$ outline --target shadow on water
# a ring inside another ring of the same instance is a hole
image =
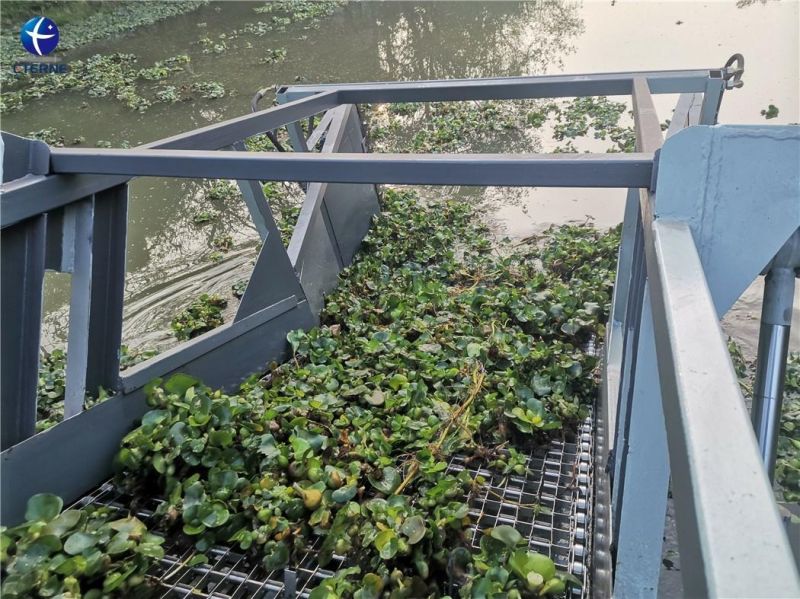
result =
[[[271,15],[255,13],[258,4],[245,2],[213,3],[198,10],[117,37],[74,50],[64,58],[69,61],[85,59],[95,54],[133,53],[139,69],[175,55],[189,54],[191,62],[166,82],[183,91],[199,80],[220,82],[226,90],[225,98],[210,100],[193,97],[172,104],[155,103],[144,113],[133,111],[109,97],[92,97],[81,91],[40,98],[22,110],[3,116],[3,128],[23,135],[46,126],[56,127],[67,141],[82,136],[90,147],[103,139],[114,146],[135,145],[249,112],[249,100],[255,89],[295,82],[330,82],[500,76],[543,73],[559,68],[583,26],[575,3],[547,2],[530,3],[500,2],[487,3],[451,2],[418,4],[402,2],[348,4],[316,22],[300,21],[261,34],[244,32],[248,23],[270,22]],[[168,331],[169,320],[199,292],[217,292],[230,297],[230,284],[248,275],[258,240],[242,201],[216,203],[207,199],[199,181],[143,178],[131,182],[130,194],[124,339],[126,344],[162,347],[175,343]],[[44,345],[62,344],[66,336],[70,277],[49,275],[46,283]],[[236,247],[217,262],[210,260],[212,239],[224,235],[232,235]],[[224,40],[227,48],[219,53],[210,52],[202,39]],[[283,47],[287,58],[265,65],[262,58]],[[197,225],[193,220],[200,211],[212,214],[209,224]],[[152,96],[156,87],[144,85],[141,94]]]

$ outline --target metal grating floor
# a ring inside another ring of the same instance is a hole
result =
[[[448,471],[456,473],[466,468],[474,476],[481,474],[487,481],[481,490],[470,498],[470,513],[474,522],[469,539],[473,548],[478,548],[482,530],[503,524],[514,525],[527,541],[531,549],[549,555],[560,570],[569,571],[583,581],[583,588],[572,590],[571,599],[590,597],[590,572],[592,505],[593,419],[590,415],[581,425],[574,440],[553,440],[528,452],[526,476],[504,475],[467,462],[462,456],[453,457]],[[259,562],[252,563],[245,555],[227,547],[215,547],[207,553],[208,563],[190,567],[186,564],[194,555],[193,547],[168,538],[165,544],[165,557],[151,569],[150,576],[155,585],[154,597],[171,598],[185,597],[224,599],[284,599],[307,596],[319,582],[347,563],[337,556],[327,569],[320,568],[316,561],[317,539],[296,567],[282,571],[266,572]],[[103,505],[127,511],[129,499],[119,494],[109,481],[77,502],[76,506]],[[136,512],[139,518],[152,525],[152,514],[159,501],[154,499],[149,506]]]

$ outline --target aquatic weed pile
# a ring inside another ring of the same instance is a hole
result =
[[[502,473],[525,472],[525,459],[516,449],[544,442],[551,435],[569,435],[595,398],[595,356],[585,350],[587,342],[602,335],[610,300],[618,235],[581,226],[556,228],[540,245],[522,244],[498,254],[471,207],[451,200],[424,205],[410,192],[386,191],[382,210],[354,264],[344,272],[340,286],[328,297],[320,328],[289,333],[293,357],[245,384],[237,395],[226,395],[182,374],[150,385],[148,401],[153,408],[123,441],[118,458],[118,486],[132,497],[132,507],[152,497],[165,498],[153,519],[159,531],[195,548],[189,565],[204,562],[204,553],[217,543],[236,547],[267,571],[295,565],[316,537],[322,538],[318,560],[324,566],[337,554],[347,566],[312,592],[313,599],[347,597],[441,597],[456,588],[462,597],[531,597],[560,594],[574,580],[545,556],[529,551],[517,530],[503,525],[485,532],[478,554],[467,549],[469,495],[482,492],[483,479],[446,473],[449,456],[459,453]],[[150,583],[139,565],[141,532],[119,531],[121,552],[116,554],[80,521],[59,527],[43,548],[35,533],[54,526],[47,519],[31,518],[25,525],[3,533],[3,591],[10,596],[77,580],[83,592],[108,586],[108,571],[130,573],[111,588],[147,593]],[[105,554],[102,568],[85,571],[80,556]],[[90,536],[75,554],[62,541],[77,533]],[[158,542],[148,536],[147,551],[158,557]],[[30,552],[47,556],[38,561],[29,559]]]

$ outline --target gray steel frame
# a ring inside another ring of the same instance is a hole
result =
[[[700,455],[714,433],[694,404],[698,392],[687,375],[689,360],[702,347],[675,309],[675,292],[690,293],[681,276],[696,283],[716,274],[694,259],[685,230],[697,205],[673,210],[678,233],[655,217],[656,188],[664,186],[662,139],[650,93],[681,93],[667,137],[694,123],[714,124],[724,89],[739,86],[740,67],[702,70],[286,87],[278,91],[278,106],[129,150],[64,150],[5,134],[4,172],[14,178],[2,184],[2,374],[3,443],[1,488],[3,522],[19,520],[30,493],[54,491],[71,501],[105,478],[119,440],[145,411],[142,388],[151,378],[179,371],[201,374],[210,385],[232,387],[268,361],[286,356],[285,334],[293,328],[313,326],[325,292],[335,284],[337,272],[352,259],[378,207],[375,183],[629,187],[612,316],[608,328],[601,409],[598,415],[594,593],[598,598],[613,595],[624,597],[655,596],[668,480],[667,440],[672,458],[681,547],[697,563],[685,568],[688,594],[729,593],[754,595],[763,590],[764,576],[742,576],[742,559],[749,559],[747,571],[769,572],[770,592],[798,595],[800,587],[769,488],[758,473],[756,445],[742,442],[735,453],[750,468],[712,477],[715,453]],[[143,175],[237,179],[264,244],[234,322],[183,344],[118,376],[118,365],[128,178]],[[636,155],[366,155],[355,103],[567,97],[586,95],[632,95],[637,131]],[[73,272],[67,406],[77,415],[34,437],[42,280],[45,267]],[[283,248],[259,180],[312,181],[287,253]],[[244,151],[243,139],[287,125],[296,153],[262,154]],[[730,499],[738,488],[748,489],[749,517],[735,520],[714,495]],[[83,412],[82,393],[97,383],[116,391],[116,397]],[[729,394],[735,393],[717,335],[710,340],[715,369]],[[692,326],[714,328],[701,284]],[[674,163],[703,162],[703,157],[679,144],[667,155]],[[737,417],[725,418],[725,434],[752,439],[752,431]],[[320,125],[306,139],[296,122],[324,112]],[[742,538],[765,538],[763,559],[743,549]],[[688,274],[675,272],[676,256],[686,260]],[[695,194],[709,182],[697,178]],[[665,206],[682,205],[675,195]],[[312,152],[325,135],[321,153]]]

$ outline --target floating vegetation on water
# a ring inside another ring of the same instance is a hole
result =
[[[464,547],[469,495],[481,492],[482,480],[446,472],[449,457],[459,452],[507,472],[524,470],[524,458],[508,448],[509,440],[526,446],[546,438],[549,429],[574,426],[597,395],[593,372],[598,359],[583,349],[589,340],[602,335],[613,283],[618,231],[604,234],[585,226],[556,228],[542,241],[494,252],[487,231],[464,202],[445,201],[423,204],[410,192],[386,191],[383,208],[354,263],[343,272],[340,286],[328,296],[319,328],[288,334],[293,359],[246,383],[238,395],[226,395],[182,374],[150,386],[147,400],[153,409],[142,418],[142,425],[124,438],[118,458],[118,485],[135,496],[165,498],[154,518],[192,538],[199,554],[219,543],[230,543],[271,571],[297,562],[312,539],[321,535],[319,562],[324,567],[337,554],[351,565],[312,593],[312,597],[404,597],[441,596],[448,581],[457,578],[465,598],[487,588],[520,597],[555,594],[572,582],[545,557],[518,547],[520,534],[508,526],[490,530],[483,552],[474,556]]]
[[[197,41],[202,47],[202,54],[221,54],[227,51],[228,47],[225,39],[221,39],[213,40],[207,36]]]
[[[573,99],[570,103],[563,107],[556,104],[547,104],[546,113],[554,112],[556,123],[553,130],[553,138],[559,141],[584,137],[592,132],[594,139],[603,140],[609,140],[616,145],[608,152],[633,152],[635,143],[635,130],[631,127],[624,127],[620,125],[620,120],[627,110],[626,103],[610,101],[607,97],[583,97]]]
[[[206,82],[196,82],[192,84],[192,91],[199,93],[200,96],[207,99],[215,99],[224,97],[226,95],[226,91],[222,83],[212,81]]]
[[[242,279],[237,281],[231,286],[231,290],[234,297],[238,299],[242,298],[244,294],[249,281],[248,279]]]
[[[775,118],[779,115],[779,111],[778,107],[770,103],[767,109],[762,109],[760,113],[767,120]]]
[[[180,340],[187,340],[218,327],[224,323],[222,311],[227,305],[227,300],[218,295],[212,294],[202,294],[172,320],[171,327],[176,337]]]
[[[66,145],[66,141],[64,135],[57,129],[53,127],[49,127],[36,131],[28,132],[27,137],[43,141],[49,145],[55,147],[62,147]],[[73,139],[70,145],[77,145],[85,142],[85,138],[81,136]]]
[[[173,85],[168,85],[156,90],[155,97],[159,102],[166,103],[174,103],[179,101],[182,99],[177,87]]]
[[[61,498],[51,494],[37,494],[29,499],[25,515],[25,522],[15,527],[2,529],[0,536],[0,562],[2,566],[2,595],[7,598],[48,597],[84,597],[88,599],[113,596],[140,597],[149,596],[146,573],[153,560],[163,557],[164,538],[148,531],[146,526],[133,515],[126,516],[108,507],[92,507],[64,510]]]
[[[590,136],[597,140],[611,142],[608,152],[632,152],[635,144],[635,133],[633,127],[623,123],[628,114],[626,104],[612,101],[605,97],[588,97],[556,102],[544,102],[536,100],[513,100],[469,102],[409,103],[390,104],[385,110],[373,107],[369,108],[370,139],[383,151],[406,152],[455,152],[479,149],[486,151],[487,144],[507,149],[511,147],[531,150],[535,143],[526,133],[532,129],[539,130],[542,138],[549,136],[555,141],[565,143],[556,145],[552,152],[579,152],[574,140]]]
[[[268,49],[263,56],[259,57],[258,62],[261,64],[271,64],[285,60],[287,56],[287,52],[286,48],[278,48],[276,49]]]
[[[280,13],[287,13],[289,22],[300,21],[310,19],[317,19],[328,16],[334,12],[338,7],[343,6],[346,2],[339,0],[275,0],[253,9],[257,13],[265,14]]]
[[[204,225],[210,223],[215,218],[213,213],[209,211],[201,211],[193,215],[192,222],[196,225]]]
[[[229,234],[225,234],[216,237],[211,240],[211,246],[215,249],[223,252],[227,252],[233,249],[234,245],[233,237]]]
[[[145,68],[137,68],[137,58],[134,54],[114,53],[105,55],[95,55],[86,59],[71,62],[70,71],[64,74],[53,74],[41,75],[31,79],[20,89],[4,89],[2,111],[20,109],[28,100],[69,91],[84,91],[89,97],[111,97],[122,103],[132,110],[146,111],[154,101],[175,101],[166,95],[160,95],[158,90],[151,98],[144,97],[147,92],[141,87],[141,82],[160,81],[165,79],[175,72],[182,71],[190,59],[187,55],[180,55],[156,62],[153,66]]]
[[[109,39],[119,33],[154,23],[173,16],[189,12],[207,4],[207,0],[182,0],[166,2],[106,2],[102,3],[74,2],[50,3],[47,14],[61,25],[59,45],[54,55],[60,56],[66,51],[100,39]],[[10,86],[19,85],[21,79],[12,72],[11,63],[30,58],[19,42],[18,24],[31,16],[27,3],[5,1],[3,5],[4,26],[0,35],[0,82],[3,88],[3,100],[8,95]],[[6,20],[12,16],[15,4],[25,19],[14,20],[14,27],[9,26]],[[27,86],[42,77],[24,78],[22,85]],[[15,103],[21,96],[12,96]],[[74,70],[76,63],[71,61],[70,65]]]
[[[236,200],[241,198],[240,190],[236,184],[227,180],[216,180],[212,182],[205,188],[204,193],[206,199],[216,202],[226,202]]]

